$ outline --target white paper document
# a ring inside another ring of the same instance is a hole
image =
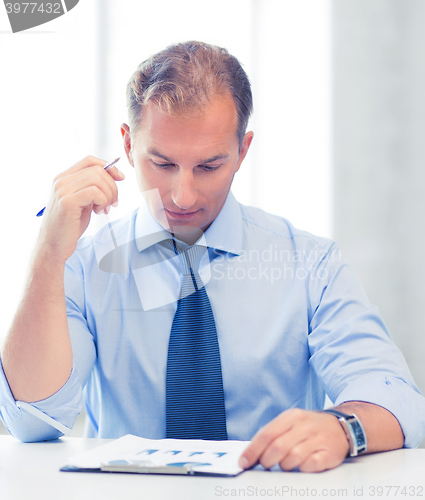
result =
[[[172,439],[154,440],[147,439],[132,435],[128,435],[89,451],[70,458],[67,467],[60,470],[100,470],[107,472],[161,473],[170,474],[204,474],[235,475],[243,471],[238,465],[238,460],[241,454],[248,445],[250,441],[217,441]]]

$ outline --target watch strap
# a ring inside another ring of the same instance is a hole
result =
[[[358,418],[355,414],[347,414],[334,409],[327,409],[323,412],[329,413],[337,417],[346,435],[350,448],[347,456],[352,457],[367,452],[367,441],[363,426]]]
[[[331,409],[326,409],[322,411],[335,415],[333,416],[337,416],[339,418],[345,418],[345,419],[349,417],[350,415],[334,409],[333,408]]]

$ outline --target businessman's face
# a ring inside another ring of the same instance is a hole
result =
[[[226,200],[234,175],[238,170],[247,152],[253,136],[251,132],[245,135],[240,153],[237,135],[237,115],[232,96],[222,96],[213,99],[202,113],[188,117],[170,116],[162,112],[157,105],[150,103],[144,106],[142,121],[137,132],[130,137],[128,126],[123,124],[122,131],[125,147],[129,161],[135,169],[139,187],[143,192],[157,188],[161,197],[163,208],[148,200],[149,209],[156,220],[164,225],[164,214],[172,232],[177,233],[182,239],[191,240],[194,234],[192,228],[207,229],[219,213]],[[184,232],[188,233],[184,239]]]

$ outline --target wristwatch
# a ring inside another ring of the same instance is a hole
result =
[[[326,409],[322,411],[332,414],[337,417],[345,433],[350,446],[349,452],[347,456],[353,457],[361,454],[367,452],[367,439],[362,425],[358,417],[354,414],[349,415],[334,409]]]

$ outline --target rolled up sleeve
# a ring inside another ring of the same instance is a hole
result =
[[[0,359],[0,414],[7,429],[13,436],[24,442],[30,442],[52,440],[70,433],[75,422],[82,409],[82,388],[76,371],[73,367],[69,378],[62,388],[50,397],[40,401],[29,403],[15,400],[8,384]]]
[[[43,400],[30,403],[15,400],[11,391],[0,360],[0,415],[8,431],[19,440],[26,442],[39,441],[55,439],[70,432],[83,407],[83,389],[94,365],[96,358],[96,351],[93,337],[87,325],[85,310],[84,280],[81,266],[78,258],[74,254],[67,263],[64,277],[65,284],[68,325],[73,353],[73,365],[71,373],[66,383],[54,394]]]
[[[424,399],[421,394],[403,379],[389,376],[381,376],[374,374],[372,380],[370,377],[360,378],[350,383],[339,395],[335,402],[336,406],[346,401],[361,401],[373,403],[386,409],[392,413],[397,419],[402,429],[405,438],[404,447],[409,448],[417,447],[421,442],[425,434],[425,410]]]
[[[326,285],[319,279],[310,279],[309,286],[310,308],[311,313],[309,338],[310,362],[322,382],[326,392],[334,404],[338,405],[346,401],[362,401],[378,405],[388,410],[397,418],[405,437],[404,447],[417,447],[425,435],[425,399],[421,394],[414,381],[402,353],[392,341],[377,308],[370,303],[362,286],[350,267],[340,258],[338,248],[334,245],[327,254],[317,265],[312,275],[326,277]]]

